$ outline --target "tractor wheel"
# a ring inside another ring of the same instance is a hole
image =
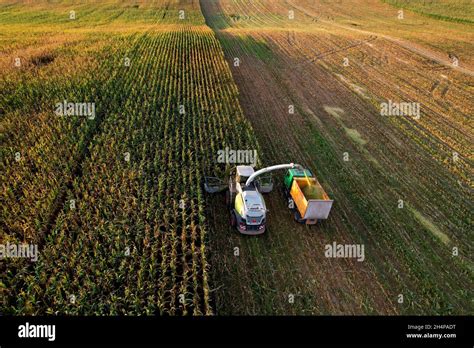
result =
[[[304,219],[301,216],[298,210],[296,208],[294,215],[295,222],[296,220],[299,223],[304,223]]]

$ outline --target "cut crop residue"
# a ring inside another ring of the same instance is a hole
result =
[[[331,107],[326,105],[325,104],[324,109],[327,113],[336,118],[344,129],[349,138],[353,141],[359,145],[363,146],[363,145],[367,144],[367,140],[363,138],[358,130],[346,127],[343,122],[342,119],[342,114],[344,114],[344,110],[338,107]]]
[[[343,113],[344,113],[344,110],[338,107],[332,107],[325,105],[324,106],[324,110],[329,114],[337,119],[339,119],[341,118]]]
[[[445,244],[448,245],[450,242],[450,238],[444,233],[435,225],[430,220],[425,217],[418,211],[413,208],[410,208],[410,209],[417,220],[428,230]]]
[[[340,74],[336,74],[337,77],[355,92],[365,99],[370,99],[370,98],[367,94],[367,93],[366,89],[358,85],[353,83],[347,79],[347,78]]]
[[[355,129],[348,128],[344,126],[343,126],[346,133],[353,141],[362,146],[366,144],[367,142],[366,140],[362,138],[361,134]]]

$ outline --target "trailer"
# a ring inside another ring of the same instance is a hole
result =
[[[285,191],[288,202],[288,206],[294,213],[294,217],[297,222],[309,225],[316,224],[318,220],[327,219],[331,210],[333,202],[329,197],[312,172],[306,169],[300,168],[297,168],[288,170],[284,178]]]

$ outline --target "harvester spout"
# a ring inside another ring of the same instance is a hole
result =
[[[284,164],[267,167],[259,170],[253,173],[247,180],[245,184],[245,186],[249,186],[255,179],[258,176],[265,173],[272,171],[281,169],[285,169],[302,168],[302,166],[298,164],[291,163],[289,164]]]

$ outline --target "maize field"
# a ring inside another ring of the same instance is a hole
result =
[[[30,48],[31,42],[3,42],[2,51],[10,53],[3,60],[1,88],[2,92],[2,243],[38,243],[42,255],[36,263],[13,259],[1,263],[3,301],[2,313],[18,314],[211,314],[206,243],[207,235],[202,182],[202,175],[216,166],[214,155],[224,145],[241,148],[254,145],[251,128],[238,107],[237,90],[219,44],[212,31],[206,26],[195,1],[180,7],[176,1],[155,4],[157,9],[167,8],[166,12],[153,14],[141,30],[114,28],[122,7],[112,9],[113,3],[94,7],[97,18],[109,19],[107,25],[97,22],[99,29],[83,34],[81,24],[91,26],[91,19],[77,9],[78,24],[57,48],[56,41],[39,32],[33,42],[41,42],[41,48]],[[95,116],[55,115],[54,105],[64,101],[83,101],[96,103]],[[41,25],[55,23],[65,30],[69,23],[57,24],[63,13],[55,13],[41,20]],[[7,67],[17,52],[22,62],[21,67]],[[39,67],[36,61],[52,56],[53,62]],[[184,19],[179,19],[179,10],[184,10]]]
[[[0,257],[0,315],[471,315],[474,311],[472,200],[474,47],[473,3],[466,0],[423,1],[419,0],[232,0],[22,1],[0,0],[0,172],[1,178]],[[283,163],[299,163],[314,174],[323,189],[305,193],[318,199],[324,191],[334,202],[329,219],[310,226],[296,223],[285,196],[282,172],[274,172],[274,190],[264,196],[268,213],[264,235],[243,237],[230,224],[224,194],[206,194],[203,185],[207,176],[224,178],[230,171],[229,157],[249,154],[257,158],[256,169]],[[5,255],[7,249],[25,245],[36,249],[35,258]],[[338,246],[353,246],[365,252],[358,258],[333,255]]]

